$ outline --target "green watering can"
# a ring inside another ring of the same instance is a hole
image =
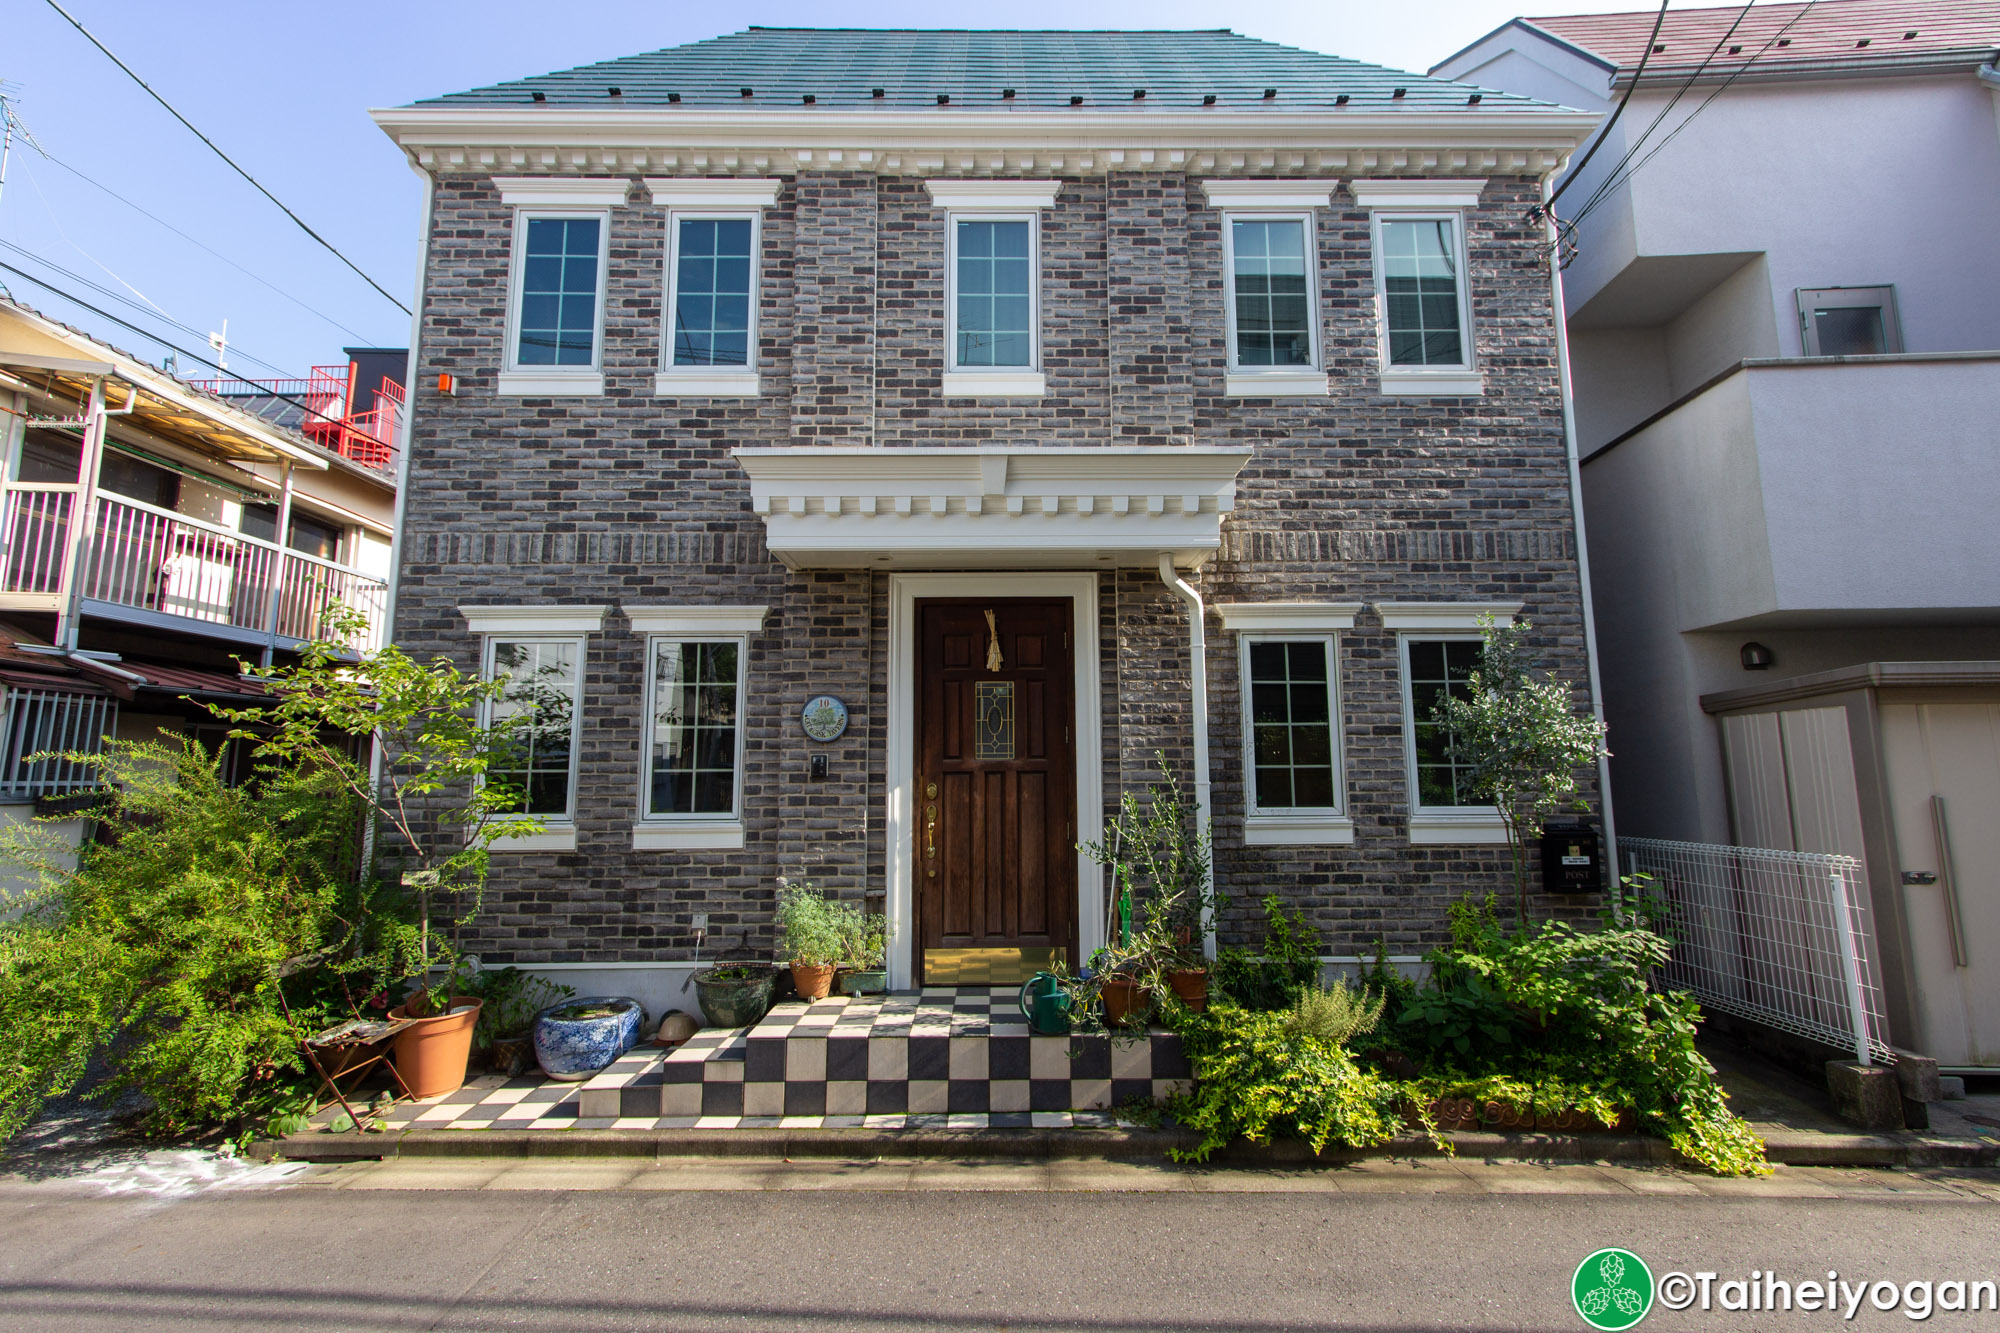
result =
[[[1065,1035],[1071,1031],[1070,1015],[1071,998],[1062,988],[1058,978],[1047,972],[1038,972],[1022,986],[1019,999],[1021,1010],[1034,1033],[1049,1036]]]

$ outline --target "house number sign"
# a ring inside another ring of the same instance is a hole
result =
[[[802,711],[801,718],[803,729],[809,738],[818,742],[831,742],[843,734],[848,724],[847,709],[841,700],[832,696],[818,696],[807,702]]]

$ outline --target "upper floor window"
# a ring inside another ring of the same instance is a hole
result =
[[[1226,222],[1231,368],[1247,370],[1266,367],[1310,367],[1316,364],[1316,333],[1310,277],[1311,228],[1309,215],[1281,217],[1230,217]]]
[[[1384,179],[1351,181],[1350,188],[1371,217],[1379,323],[1380,392],[1389,395],[1467,396],[1483,393],[1483,378],[1476,369],[1466,226],[1468,211],[1478,206],[1483,180]]]
[[[557,177],[494,178],[503,202],[515,207],[506,363],[498,385],[501,393],[546,396],[601,393],[605,293],[611,209],[625,201],[627,180]]]
[[[678,367],[744,367],[751,359],[755,285],[754,268],[756,217],[691,217],[676,214],[673,220],[671,364]]]
[[[1386,217],[1379,220],[1379,249],[1389,365],[1399,367],[1462,367],[1468,365],[1463,275],[1458,218],[1454,215],[1418,218]]]
[[[782,182],[773,178],[646,178],[653,203],[667,208],[663,340],[654,393],[673,397],[754,397],[761,391],[757,368],[763,209],[775,205]]]
[[[1031,215],[1023,217],[953,217],[951,239],[951,370],[1033,367],[1036,349],[1036,220]]]
[[[1797,293],[1803,349],[1805,356],[1850,356],[1891,354],[1904,350],[1893,286],[1800,289]]]
[[[1040,211],[1054,206],[1060,183],[1052,181],[931,178],[925,183],[934,203],[945,211],[945,369],[942,388],[946,397],[1033,397],[1044,393],[1046,385],[1040,367],[1039,247]]]
[[[530,216],[523,219],[524,255],[520,293],[515,364],[522,367],[539,366],[593,367],[597,360],[604,220],[596,217]]]

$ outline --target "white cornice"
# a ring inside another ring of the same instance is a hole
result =
[[[920,176],[1084,176],[1116,171],[1164,171],[1261,177],[1306,173],[1464,174],[1474,172],[1542,175],[1558,169],[1601,118],[1582,111],[1478,108],[1436,112],[1266,112],[1228,116],[1175,112],[1031,112],[745,111],[669,108],[550,108],[431,106],[376,110],[370,114],[423,168],[448,172],[534,171],[778,175],[807,171],[843,171]]]
[[[470,632],[476,634],[515,633],[600,633],[607,607],[599,604],[548,604],[516,605],[461,605],[458,609],[465,618]]]
[[[1377,603],[1376,609],[1386,630],[1474,631],[1481,629],[1481,619],[1489,616],[1495,625],[1510,624],[1521,610],[1523,603],[1517,601],[1500,603],[1393,602]]]
[[[1252,455],[1244,450],[1181,447],[1079,448],[1044,446],[1021,448],[745,448],[733,453],[750,478],[752,510],[765,518],[767,548],[792,568],[939,567],[1089,568],[1105,564],[1153,566],[1165,551],[1183,567],[1198,564],[1219,548],[1222,517],[1234,509],[1235,478]]]
[[[1351,629],[1362,603],[1226,602],[1213,605],[1226,631],[1276,631],[1325,632]]]
[[[648,178],[643,180],[655,205],[674,207],[764,208],[774,206],[783,181],[775,178]]]
[[[1205,180],[1200,183],[1206,200],[1213,207],[1225,209],[1263,208],[1330,208],[1334,182],[1326,180],[1309,180],[1238,179],[1221,182]]]
[[[506,205],[601,206],[623,204],[631,182],[622,178],[596,178],[549,176],[523,177],[493,177],[493,183],[500,193],[502,201]]]
[[[672,604],[644,605],[625,603],[622,608],[630,622],[632,632],[693,635],[716,634],[754,634],[761,630],[768,611],[768,606],[729,606]]]
[[[1386,180],[1355,179],[1349,184],[1358,203],[1367,209],[1477,207],[1482,189],[1487,182],[1483,179],[1455,180],[1446,179],[1430,180],[1390,179]]]
[[[934,179],[926,182],[926,188],[934,203],[940,208],[964,210],[1011,209],[1049,209],[1055,206],[1061,182],[1054,180],[986,180]]]

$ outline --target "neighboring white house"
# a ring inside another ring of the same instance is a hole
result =
[[[1900,1040],[1963,1066],[2000,1066],[2000,563],[1992,554],[2000,490],[2000,108],[2000,0],[1833,0],[1668,12],[1655,34],[1657,11],[1513,20],[1435,68],[1433,74],[1608,113],[1632,97],[1554,207],[1575,225],[1565,296],[1588,536],[1620,833],[1858,855],[1870,878],[1892,1024]]]

